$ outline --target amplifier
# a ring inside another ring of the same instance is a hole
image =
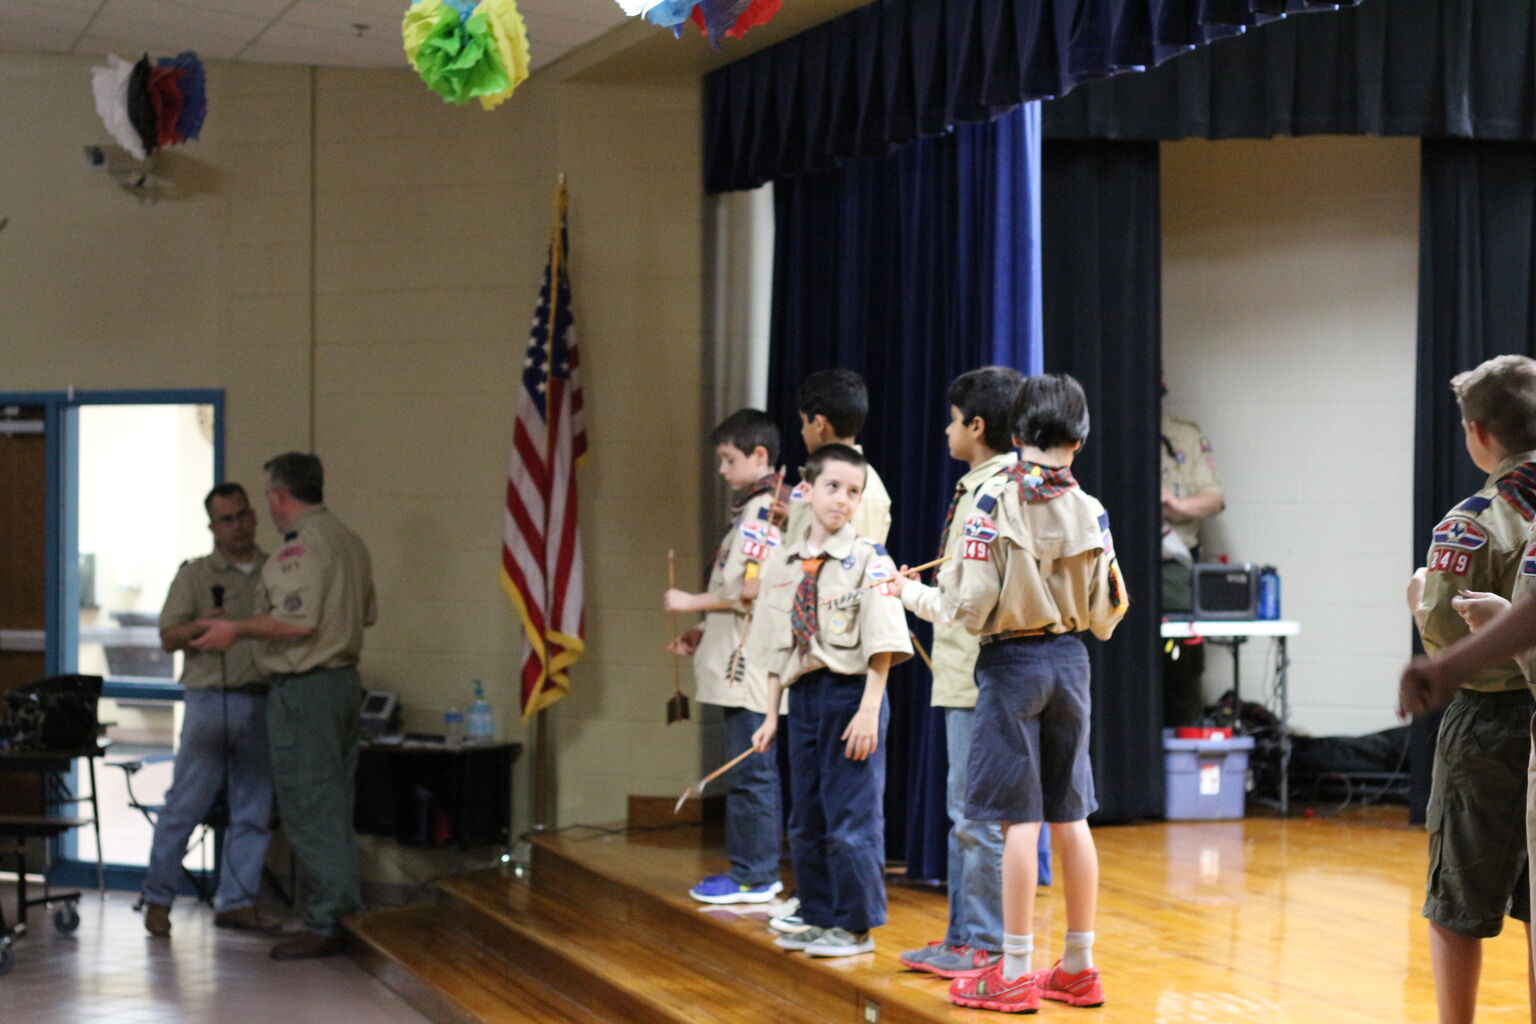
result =
[[[1200,563],[1193,566],[1193,617],[1197,620],[1248,620],[1257,618],[1258,602],[1258,569],[1250,563]]]

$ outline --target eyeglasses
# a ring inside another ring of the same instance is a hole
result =
[[[254,518],[255,514],[254,510],[247,508],[237,512],[218,517],[212,520],[212,526],[231,527],[243,522]]]

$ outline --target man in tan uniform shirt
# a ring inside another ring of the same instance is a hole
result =
[[[1161,501],[1163,521],[1162,600],[1164,613],[1188,613],[1192,611],[1192,564],[1200,559],[1200,523],[1223,510],[1225,488],[1217,472],[1210,442],[1196,423],[1164,413],[1161,426]],[[1171,726],[1195,724],[1202,717],[1205,704],[1202,684],[1205,644],[1185,641],[1166,650],[1164,661],[1164,724]]]
[[[356,851],[352,826],[361,688],[357,668],[365,628],[377,619],[370,556],[361,541],[323,506],[323,469],[317,456],[289,452],[268,462],[268,502],[274,522],[284,533],[284,545],[263,567],[264,599],[256,617],[242,620],[205,620],[206,631],[193,645],[203,649],[222,650],[236,639],[253,637],[267,641],[259,662],[273,677],[268,723],[279,812],[310,892],[303,933],[272,948],[274,959],[295,959],[327,955],[341,951],[340,918],[361,908]]]

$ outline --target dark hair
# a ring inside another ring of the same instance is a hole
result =
[[[287,452],[272,459],[263,466],[272,484],[284,487],[296,499],[307,504],[319,504],[323,502],[324,473],[320,459],[311,453]]]
[[[1086,440],[1089,434],[1090,420],[1085,394],[1079,382],[1068,374],[1045,374],[1024,379],[1013,409],[1013,433],[1023,444],[1045,450]]]
[[[205,497],[203,504],[211,520],[213,516],[211,506],[212,500],[217,497],[231,497],[238,496],[246,499],[249,505],[249,499],[243,486],[235,482],[225,482],[214,486]]]
[[[862,377],[854,371],[843,368],[831,368],[812,373],[802,381],[797,399],[798,410],[810,420],[819,414],[825,416],[835,435],[844,438],[854,437],[862,430],[868,415],[868,389]]]
[[[805,481],[814,484],[829,461],[843,462],[865,471],[867,481],[868,463],[862,453],[850,446],[839,443],[830,443],[819,448],[810,454],[801,475]]]
[[[1013,449],[1011,419],[1014,403],[1024,378],[1018,370],[1003,366],[987,366],[961,374],[948,386],[947,395],[948,402],[959,410],[963,421],[967,423],[979,416],[984,422],[983,440],[989,449],[1001,453]]]
[[[776,424],[768,414],[756,409],[747,408],[734,412],[715,427],[710,436],[710,443],[715,446],[729,444],[748,457],[759,446],[766,449],[769,465],[776,464],[779,455],[780,433]]]

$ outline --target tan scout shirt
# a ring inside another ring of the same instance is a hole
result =
[[[935,623],[932,648],[933,676],[931,705],[937,707],[971,708],[975,706],[978,693],[973,671],[979,651],[978,638],[957,622]],[[958,498],[943,552],[953,562],[960,561],[963,551],[963,525],[975,511],[980,489],[986,481],[1014,465],[1018,460],[1017,453],[998,454],[979,464],[964,475],[957,484]],[[910,611],[918,597],[916,588],[903,590],[902,599]]]
[[[912,657],[912,648],[901,602],[882,587],[863,589],[869,584],[893,578],[896,567],[881,545],[858,536],[850,524],[829,538],[823,554],[827,557],[818,577],[818,630],[808,650],[801,653],[794,648],[791,618],[794,595],[803,575],[802,560],[814,556],[806,531],[798,540],[785,542],[764,567],[761,590],[749,640],[749,658],[755,653],[764,663],[767,673],[778,675],[785,687],[806,673],[824,667],[838,674],[854,675],[866,673],[873,656],[891,652],[893,666]],[[819,603],[836,599],[832,605]]]
[[[1517,603],[1527,597],[1536,597],[1536,523],[1532,523],[1532,528],[1525,538],[1522,555],[1518,564],[1514,583],[1508,596],[1512,603]],[[1516,656],[1515,660],[1526,681],[1536,687],[1536,647]]]
[[[173,580],[159,618],[159,628],[164,629],[187,624],[212,614],[215,607],[212,592],[214,586],[222,586],[224,614],[229,620],[255,616],[261,589],[260,572],[268,556],[257,548],[251,572],[242,571],[217,551],[183,563]],[[261,640],[240,640],[221,656],[215,652],[185,648],[181,685],[189,689],[232,688],[265,681],[266,675],[256,663]]]
[[[1428,570],[1422,597],[1415,614],[1426,652],[1432,655],[1467,635],[1467,627],[1450,603],[1461,589],[1508,595],[1515,589],[1531,524],[1517,503],[1501,496],[1500,481],[1523,464],[1536,461],[1536,452],[1523,452],[1504,459],[1488,478],[1483,488],[1448,512],[1436,526],[1425,564]],[[1462,687],[1484,692],[1518,689],[1527,684],[1517,661],[1512,659],[1483,670]]]
[[[337,668],[357,664],[362,646],[364,628],[376,622],[377,612],[370,557],[361,540],[321,504],[305,510],[284,537],[284,546],[266,562],[262,575],[265,599],[258,612],[269,613],[279,621],[314,630],[306,639],[267,642],[259,662],[271,674],[296,674],[320,668]]]
[[[888,537],[891,524],[891,500],[881,478],[872,465],[867,465],[866,479],[859,508],[852,517],[851,524],[858,536],[883,545]],[[810,485],[802,481],[791,491],[784,535],[790,537],[800,536],[809,526],[811,513],[808,497]],[[862,446],[854,445],[855,449],[862,453]]]
[[[908,583],[906,589],[917,594],[903,598],[917,615],[934,622],[959,622],[972,633],[983,636],[1018,630],[1044,630],[1055,634],[1088,630],[1107,641],[1128,607],[1128,596],[1115,556],[1106,512],[1097,500],[1075,486],[1047,502],[1025,503],[1013,478],[1001,474],[986,481],[980,490],[976,510],[962,525],[962,558],[942,565],[937,587]]]
[[[1161,486],[1176,497],[1187,497],[1211,491],[1225,495],[1224,485],[1217,474],[1210,442],[1195,422],[1164,414],[1161,423],[1162,437],[1168,442],[1161,445]],[[1165,516],[1165,521],[1171,526],[1187,547],[1193,549],[1199,542],[1200,518],[1173,514]]]
[[[709,578],[707,592],[720,600],[733,603],[733,610],[706,612],[703,633],[694,660],[697,699],[701,702],[726,707],[744,707],[761,714],[767,713],[767,672],[744,673],[741,680],[733,684],[727,679],[727,668],[732,655],[745,640],[746,609],[739,600],[748,561],[764,564],[781,543],[780,531],[768,523],[773,499],[770,493],[751,498],[732,522],[720,544]]]

